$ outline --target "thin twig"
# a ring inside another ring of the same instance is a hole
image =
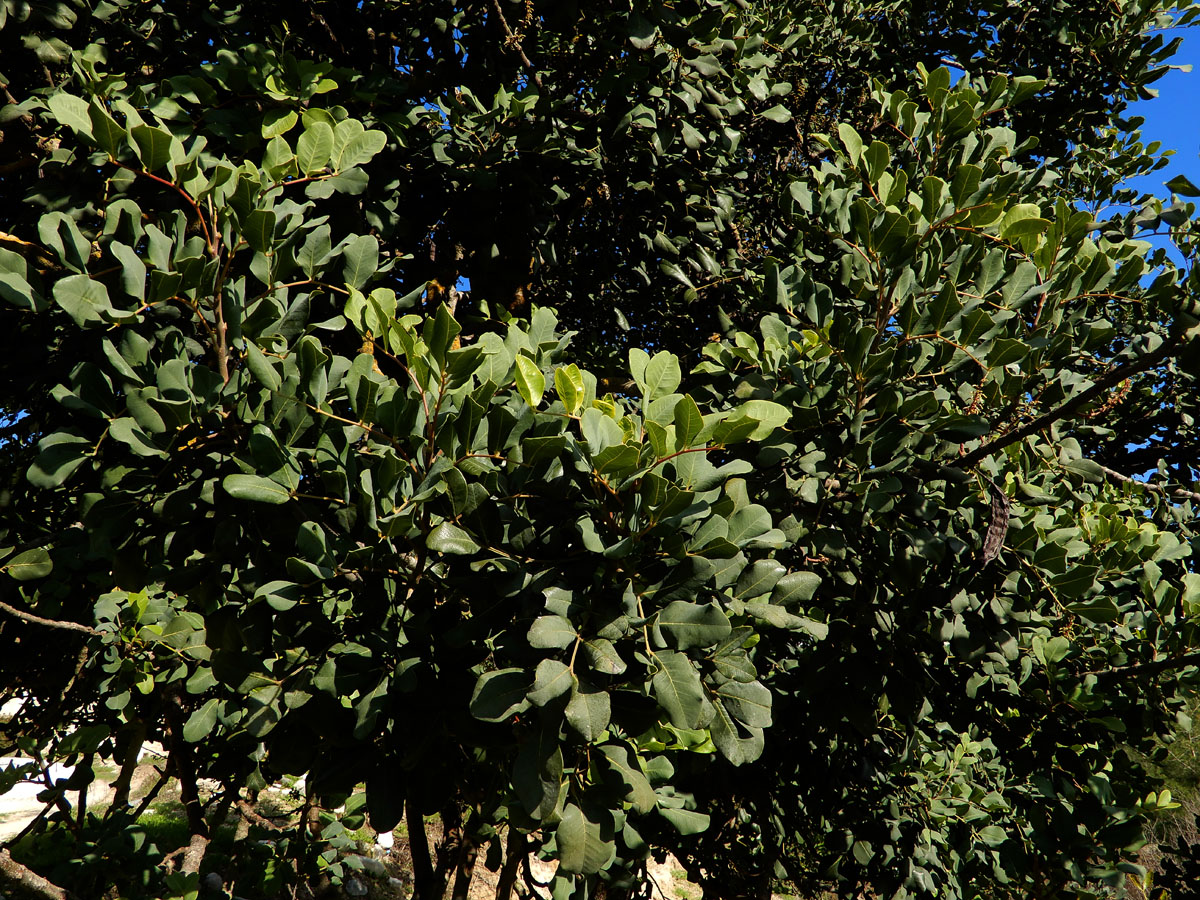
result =
[[[150,179],[176,192],[187,202],[194,212],[201,228],[207,246],[211,255],[215,258],[217,254],[215,246],[206,220],[195,200],[187,191],[173,182],[153,174],[143,169],[138,169],[113,160],[114,164],[121,168]]]
[[[1169,488],[1165,486],[1148,482],[1144,482],[1105,466],[1098,464],[1100,469],[1109,477],[1121,483],[1135,485],[1155,493],[1184,500],[1200,501],[1200,493],[1180,488]]]
[[[101,633],[94,628],[74,622],[50,619],[38,616],[21,610],[3,601],[0,601],[0,609],[14,616],[33,623],[49,627],[80,632],[92,636],[97,636]]]
[[[1151,675],[1180,668],[1200,665],[1200,653],[1192,653],[1181,656],[1154,662],[1091,671],[1080,673],[1079,678],[1093,675],[1100,679],[1108,679],[1126,676]]]
[[[543,86],[540,75],[525,52],[517,36],[511,29],[502,11],[499,0],[492,0],[492,7],[506,36],[506,47],[510,47],[516,51],[522,63],[532,74],[532,78],[535,84],[541,90]]]

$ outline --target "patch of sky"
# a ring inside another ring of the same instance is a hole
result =
[[[1125,112],[1125,118],[1137,116],[1145,120],[1141,129],[1143,143],[1161,142],[1163,150],[1175,150],[1168,166],[1156,172],[1129,179],[1125,185],[1141,193],[1148,193],[1167,198],[1170,194],[1165,184],[1180,175],[1200,186],[1200,63],[1200,27],[1172,28],[1162,35],[1167,42],[1177,37],[1182,38],[1181,47],[1170,61],[1171,69],[1149,87],[1158,94],[1155,98],[1132,103]],[[1155,235],[1150,238],[1154,246],[1166,247],[1179,262],[1168,235]]]

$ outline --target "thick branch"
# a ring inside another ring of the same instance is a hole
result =
[[[91,636],[95,636],[101,633],[95,629],[75,622],[49,619],[23,611],[3,601],[0,601],[0,609],[14,616],[32,623],[49,627],[80,632]]]
[[[51,900],[69,900],[69,894],[63,889],[12,859],[7,850],[0,849],[0,883],[18,892]]]
[[[172,766],[179,783],[181,797],[190,832],[190,841],[184,853],[183,871],[189,873],[197,872],[203,860],[209,841],[209,830],[203,814],[203,806],[200,801],[197,784],[197,777],[191,745],[182,735],[181,711],[176,696],[167,699],[166,713],[170,751],[168,766]]]
[[[271,831],[277,831],[282,830],[280,825],[276,824],[259,813],[254,808],[249,802],[243,799],[238,799],[234,806],[245,821]]]
[[[516,881],[522,859],[528,854],[524,833],[514,827],[510,826],[506,844],[506,856],[500,874],[495,896],[495,900],[510,900]]]
[[[1054,423],[1073,414],[1090,401],[1095,399],[1120,382],[1168,359],[1178,348],[1178,339],[1168,339],[1154,351],[1111,370],[1098,378],[1091,387],[1030,422],[983,444],[956,460],[956,465],[964,469],[969,469],[992,454],[1035,433],[1040,432]]]
[[[414,896],[420,900],[438,900],[442,894],[442,887],[435,875],[423,818],[415,799],[415,791],[410,790],[405,801],[405,815],[414,873]]]

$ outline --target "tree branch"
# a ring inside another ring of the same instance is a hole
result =
[[[98,630],[82,624],[68,621],[56,620],[41,617],[21,610],[3,601],[0,601],[0,609],[18,618],[37,624],[58,629],[75,631],[92,636],[96,636],[100,634]]]
[[[1098,378],[1091,387],[1030,422],[979,446],[955,461],[957,466],[968,470],[990,455],[1048,427],[1055,422],[1068,416],[1118,383],[1169,358],[1178,346],[1178,338],[1171,338],[1163,342],[1156,350],[1113,369]]]
[[[1121,483],[1135,485],[1157,494],[1183,500],[1192,500],[1200,502],[1200,493],[1180,488],[1169,488],[1165,486],[1149,482],[1143,482],[1101,464],[1097,463],[1104,473],[1110,478]]]
[[[539,90],[543,88],[540,76],[521,45],[521,39],[511,29],[503,13],[499,0],[492,0],[492,7],[506,36],[506,48],[515,49],[524,67],[531,72],[533,81]]]
[[[63,889],[13,859],[6,850],[0,848],[0,882],[16,891],[51,900],[69,900],[70,895]]]
[[[1082,678],[1091,675],[1104,680],[1128,676],[1153,675],[1163,672],[1186,667],[1200,665],[1200,652],[1154,662],[1090,671],[1082,673],[1078,677]]]

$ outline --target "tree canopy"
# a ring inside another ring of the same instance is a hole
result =
[[[407,825],[418,897],[465,896],[477,865],[499,872],[497,897],[530,889],[530,855],[554,862],[553,897],[648,896],[647,860],[672,852],[709,898],[769,897],[772,888],[902,897],[1103,896],[1144,873],[1135,860],[1144,821],[1173,805],[1143,768],[1187,722],[1185,699],[1198,677],[1195,416],[1200,300],[1191,182],[1177,177],[1163,197],[1136,194],[1124,181],[1166,165],[1163,148],[1144,144],[1125,105],[1149,95],[1175,49],[1159,32],[1194,17],[1192,3],[849,2],[824,5],[723,0],[653,4],[303,0],[292,2],[0,1],[0,334],[0,693],[23,700],[0,745],[33,761],[0,775],[0,791],[51,760],[76,766],[69,780],[45,782],[46,813],[0,853],[0,881],[46,896],[195,897],[209,871],[247,897],[346,879],[357,828]],[[149,841],[130,781],[148,741],[168,753],[158,784],[179,783],[187,830],[179,847]],[[274,824],[253,805],[263,788],[302,775],[304,787],[293,819]],[[82,797],[103,759],[118,765],[113,802],[91,811]],[[443,837],[431,853],[423,817],[437,813]],[[1173,254],[1145,240],[1167,232]],[[237,840],[214,850],[233,819]]]

